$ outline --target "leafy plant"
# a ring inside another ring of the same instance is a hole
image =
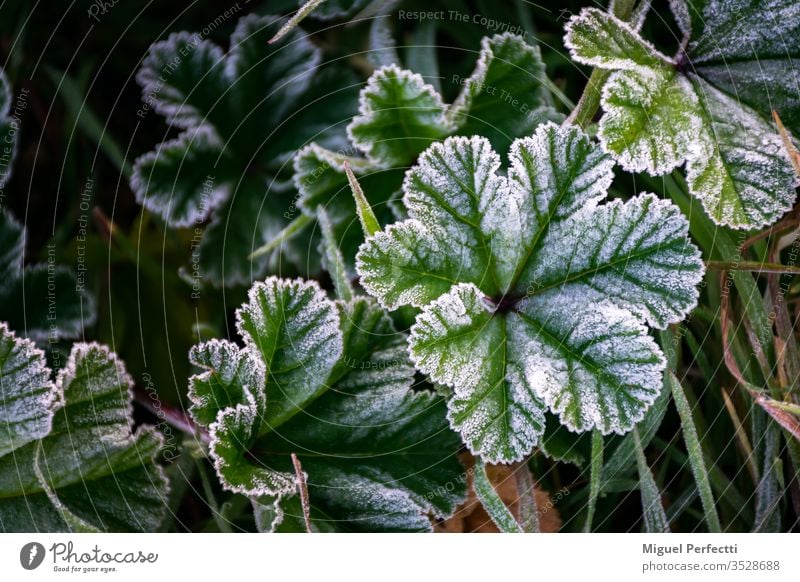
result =
[[[297,30],[292,32],[279,44],[267,44],[279,24],[278,17],[250,15],[241,19],[232,35],[228,54],[198,33],[177,32],[152,46],[137,76],[146,103],[164,116],[169,124],[183,131],[178,137],[161,143],[155,150],[137,159],[130,184],[140,203],[175,227],[201,226],[208,217],[212,217],[198,245],[199,263],[204,276],[216,285],[248,284],[267,270],[271,256],[263,256],[251,262],[246,259],[253,250],[276,236],[285,226],[294,206],[289,178],[283,169],[294,151],[312,138],[334,148],[342,142],[337,124],[348,116],[354,101],[347,83],[348,73],[322,63],[322,52]],[[296,245],[283,246],[283,256],[302,268],[306,263],[307,239],[299,238]],[[276,265],[281,256],[274,255],[271,264]]]
[[[0,322],[0,411],[3,421],[0,431],[0,528],[5,531],[153,531],[162,519],[167,483],[161,469],[154,461],[162,442],[160,434],[144,427],[132,433],[131,404],[132,380],[116,356],[98,344],[80,343],[73,346],[66,364],[53,379],[43,352],[29,340],[18,337]]]
[[[361,233],[354,227],[356,213],[344,169],[346,163],[360,179],[379,220],[386,222],[403,217],[405,211],[396,204],[404,172],[430,144],[451,135],[484,134],[496,148],[505,151],[514,138],[528,134],[544,121],[564,118],[555,111],[539,49],[513,33],[483,38],[477,63],[470,77],[454,79],[462,88],[455,101],[447,106],[439,93],[419,75],[393,64],[382,67],[373,73],[359,97],[359,113],[346,128],[352,144],[352,149],[334,152],[315,142],[298,152],[294,160],[294,182],[300,195],[299,204],[304,213],[313,218],[318,207],[323,206],[330,216],[338,244],[342,249],[346,261],[351,265],[361,239]]]
[[[499,176],[500,159],[486,138],[451,138],[428,149],[406,177],[403,188],[409,219],[390,226],[365,242],[356,258],[361,284],[389,310],[407,304],[423,308],[411,330],[408,349],[417,367],[434,381],[454,389],[448,404],[450,422],[471,450],[490,462],[512,462],[528,454],[544,432],[544,413],[548,408],[559,415],[561,422],[574,431],[626,432],[634,426],[660,392],[665,359],[642,323],[661,328],[682,319],[695,304],[703,268],[698,249],[687,239],[688,224],[675,206],[648,194],[600,205],[613,178],[611,161],[577,127],[540,126],[532,137],[513,142],[508,177]]]
[[[0,322],[0,415],[0,529],[10,531],[376,532],[381,531],[794,531],[800,515],[800,347],[795,323],[800,319],[798,176],[800,9],[788,0],[609,1],[606,10],[567,2],[560,12],[528,2],[451,2],[434,12],[413,0],[283,0],[238,4],[221,14],[211,5],[153,11],[118,3],[96,20],[67,12],[58,27],[17,1],[0,6],[0,29],[9,77],[25,83],[16,99],[0,71]],[[131,164],[125,152],[158,143]],[[288,20],[260,13],[295,13]]]
[[[614,72],[602,90],[602,104],[605,114],[599,123],[598,136],[603,145],[627,171],[662,175],[685,163],[688,187],[716,223],[738,228],[751,228],[770,224],[790,209],[795,200],[798,181],[787,152],[776,130],[761,116],[772,108],[785,110],[793,127],[797,124],[797,98],[779,89],[767,108],[761,96],[797,74],[790,58],[800,49],[800,23],[795,2],[755,3],[740,1],[685,2],[681,0],[671,3],[685,37],[675,58],[666,57],[627,24],[611,14],[589,7],[570,20],[565,41],[576,61]]]
[[[209,428],[211,456],[224,488],[253,498],[259,528],[267,530],[304,529],[300,492],[292,454],[302,463],[301,485],[308,488],[310,526],[315,530],[417,531],[431,529],[427,513],[447,518],[464,495],[463,469],[455,455],[459,444],[446,426],[442,399],[427,391],[412,392],[413,372],[402,342],[385,313],[366,298],[330,301],[316,283],[271,278],[250,288],[249,301],[237,310],[237,328],[245,347],[214,339],[191,349],[190,360],[204,371],[190,379],[191,414],[198,423]]]

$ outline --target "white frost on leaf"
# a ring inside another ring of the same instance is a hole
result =
[[[122,362],[107,347],[94,343],[74,343],[65,364],[53,383],[42,353],[27,340],[16,338],[0,323],[0,378],[5,406],[0,406],[0,421],[3,427],[0,456],[0,523],[10,530],[71,531],[87,530],[114,531],[152,531],[161,521],[168,488],[167,479],[154,458],[164,443],[160,433],[145,427],[133,432],[131,379]],[[32,417],[10,409],[11,397],[15,403],[26,402],[27,412],[36,412]],[[23,400],[8,391],[12,385],[27,392]],[[32,432],[30,421],[35,418],[38,429]],[[13,448],[9,450],[5,437],[8,433]],[[94,502],[87,507],[87,498]]]
[[[454,434],[446,430],[444,402],[432,393],[411,391],[415,372],[408,359],[403,336],[398,336],[388,315],[369,298],[355,297],[348,301],[328,299],[316,283],[270,278],[251,287],[249,301],[237,311],[237,327],[245,342],[244,348],[217,339],[195,347],[189,357],[204,371],[192,377],[191,398],[196,404],[194,414],[202,422],[216,409],[216,418],[209,424],[210,453],[224,489],[252,496],[260,529],[285,531],[299,526],[293,518],[283,525],[287,505],[297,503],[297,488],[289,453],[296,453],[306,473],[315,531],[336,529],[345,521],[349,527],[412,531],[431,528],[428,515],[449,516],[463,497],[463,485],[445,487],[463,471],[455,455],[459,444]],[[259,403],[245,383],[258,384],[266,373],[265,401]],[[254,367],[252,358],[258,359],[262,365]],[[363,485],[365,492],[353,492]]]
[[[508,318],[509,341],[521,361],[520,369],[526,376],[526,381],[570,430],[582,432],[596,428],[605,434],[612,432],[623,434],[632,428],[642,417],[661,391],[665,360],[658,346],[637,317],[609,302],[602,302],[576,309],[572,294],[552,291],[524,300],[518,312]]]
[[[736,228],[754,228],[773,223],[793,205],[798,182],[775,129],[756,111],[736,97],[724,93],[699,76],[684,71],[658,52],[633,29],[613,16],[589,7],[573,18],[567,26],[566,43],[576,61],[614,72],[603,88],[601,104],[605,113],[600,122],[598,135],[604,148],[628,171],[662,175],[685,163],[689,190],[699,199],[714,222]],[[693,65],[703,75],[702,62],[724,56],[736,61],[759,54],[769,57],[776,53],[771,39],[780,38],[774,29],[765,30],[763,20],[747,6],[741,17],[756,20],[748,24],[719,3],[716,11],[707,6],[703,14],[705,31],[722,31],[702,41],[705,51],[694,42],[689,50]],[[800,12],[780,1],[775,3],[775,12],[785,16],[777,30],[798,28]],[[691,26],[680,5],[676,3],[682,29]],[[791,67],[787,60],[784,67],[785,75],[791,75]],[[768,66],[773,71],[774,59],[767,58]],[[752,100],[749,87],[742,87]],[[737,34],[729,34],[733,26]]]
[[[413,152],[422,149],[413,142],[422,141],[423,147],[433,139],[447,135],[453,129],[445,116],[446,108],[439,93],[418,74],[389,64],[377,70],[369,79],[359,98],[359,113],[347,127],[348,136],[353,144],[366,155],[368,159],[380,166],[402,165],[413,159]]]
[[[356,262],[363,286],[392,308],[407,303],[422,307],[409,336],[409,352],[417,367],[434,382],[452,388],[448,418],[471,451],[493,462],[510,462],[522,458],[538,441],[544,429],[544,413],[548,406],[573,430],[626,431],[643,415],[662,385],[663,357],[641,322],[661,327],[681,320],[697,303],[697,286],[705,270],[697,248],[688,238],[688,223],[673,204],[645,193],[625,202],[602,203],[613,177],[612,162],[579,128],[544,124],[533,135],[512,144],[508,176],[499,175],[499,158],[482,138],[451,138],[431,147],[408,173],[404,187],[409,219],[388,227],[363,243]]]
[[[4,323],[0,323],[0,457],[9,453],[28,443],[42,438],[51,432],[53,413],[61,405],[60,389],[50,379],[50,369],[46,366],[45,354],[29,340],[17,337]]]
[[[192,404],[190,412],[196,421],[207,426],[216,419],[219,410],[234,405],[253,401],[260,411],[266,409],[265,383],[266,379],[266,369],[262,359],[250,349],[243,349],[228,341],[214,339],[191,347],[189,358],[192,364],[204,370],[201,374],[190,376],[188,396]]]
[[[216,471],[224,488],[232,492],[252,496],[280,496],[293,493],[296,486],[293,474],[274,470],[255,461],[255,456],[248,451],[256,436],[259,423],[259,412],[252,401],[246,404],[238,404],[234,407],[219,410],[217,421],[208,428],[211,440],[210,451]]]

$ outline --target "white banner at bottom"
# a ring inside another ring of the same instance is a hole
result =
[[[643,580],[754,580],[765,581],[800,580],[800,536],[793,534],[674,534],[656,535],[634,534],[433,534],[337,534],[276,535],[239,534],[0,534],[0,580],[83,580],[132,581],[173,579],[182,582],[257,580],[269,581],[285,576],[298,581],[321,579],[327,581],[430,580],[443,575],[454,580],[490,580],[511,575],[522,575],[524,580],[560,576],[565,580],[586,579]]]

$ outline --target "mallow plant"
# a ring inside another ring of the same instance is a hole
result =
[[[269,532],[426,531],[458,527],[459,514],[481,505],[502,531],[540,531],[542,488],[564,486],[557,497],[565,528],[589,531],[613,517],[612,494],[640,495],[643,508],[624,527],[666,532],[684,520],[696,529],[778,531],[796,508],[788,502],[800,463],[800,410],[796,387],[800,363],[791,310],[800,293],[788,280],[800,271],[781,262],[796,242],[796,190],[800,165],[794,135],[799,129],[800,8],[791,0],[673,0],[668,4],[679,37],[673,44],[650,41],[649,1],[614,0],[606,11],[588,7],[553,26],[564,35],[564,58],[590,76],[574,106],[553,53],[543,56],[532,35],[486,34],[447,78],[412,52],[402,52],[384,19],[370,25],[369,54],[340,58],[324,29],[308,36],[297,25],[302,19],[387,18],[395,3],[311,0],[290,20],[252,14],[238,20],[227,43],[179,31],[152,45],[137,70],[145,103],[170,125],[161,143],[135,161],[130,186],[139,205],[171,229],[197,229],[200,278],[222,290],[197,300],[196,342],[187,355],[193,371],[174,379],[189,401],[161,419],[186,432],[183,455],[164,470],[161,433],[133,416],[133,380],[121,358],[100,343],[67,341],[89,335],[95,305],[65,268],[26,259],[26,230],[5,207],[0,213],[0,529],[10,531],[147,531],[180,526],[182,483],[170,490],[166,475],[195,474],[212,514],[208,528]],[[0,74],[0,141],[10,130],[8,82]],[[514,474],[517,500],[506,501],[493,464]],[[52,282],[58,294],[56,322],[44,308]],[[55,361],[45,340],[62,342],[64,360]],[[715,444],[718,417],[734,428]],[[695,394],[683,371],[709,386]],[[559,75],[557,83],[547,78],[545,62]],[[124,244],[117,224],[110,245]]]
[[[522,460],[540,440],[548,408],[572,431],[628,432],[639,421],[661,390],[665,359],[646,326],[661,328],[681,320],[695,306],[704,269],[697,247],[688,238],[688,223],[675,205],[645,192],[628,200],[606,200],[614,162],[579,128],[548,123],[511,145],[508,171],[500,175],[501,158],[485,137],[453,137],[429,148],[406,176],[403,189],[408,218],[373,234],[362,246],[356,259],[361,285],[389,310],[405,305],[421,308],[408,338],[409,353],[417,368],[437,383],[450,387],[447,418],[471,451],[493,464]]]

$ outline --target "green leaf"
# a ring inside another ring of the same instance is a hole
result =
[[[60,393],[50,378],[50,371],[46,366],[44,352],[40,350],[29,340],[16,338],[4,322],[0,327],[0,379],[3,397],[0,403],[0,416],[3,420],[0,436],[0,458],[26,444],[42,438],[51,431],[53,414],[60,402]]]
[[[0,527],[5,531],[153,531],[161,521],[167,489],[166,479],[154,459],[162,443],[160,436],[152,430],[141,428],[133,434],[130,402],[132,381],[121,362],[105,348],[96,344],[75,344],[64,367],[53,382],[43,354],[27,340],[16,338],[5,325],[0,325],[0,348],[1,352],[0,383],[4,405],[0,410],[4,430],[0,452]]]
[[[360,115],[347,127],[353,146],[334,152],[313,144],[296,154],[294,162],[294,182],[300,193],[299,206],[311,216],[321,204],[329,211],[333,229],[340,241],[345,262],[350,266],[361,241],[351,227],[356,220],[356,207],[347,189],[347,180],[343,169],[344,161],[351,167],[380,223],[384,224],[398,218],[389,208],[401,188],[404,168],[414,163],[421,152],[432,142],[453,134],[483,133],[503,152],[513,138],[530,134],[543,121],[563,118],[550,107],[551,98],[538,49],[516,35],[504,34],[484,39],[476,68],[470,77],[452,79],[464,86],[452,106],[446,105],[438,92],[419,75],[392,65],[380,68],[372,76],[360,95]]]
[[[26,235],[25,228],[4,211],[0,211],[0,243],[3,249],[0,254],[0,321],[4,321],[27,337],[40,342],[79,337],[85,328],[93,323],[95,318],[95,304],[93,299],[79,283],[69,269],[56,263],[54,256],[45,264],[36,264],[23,268],[24,250]]]
[[[604,445],[602,433],[595,431],[592,434],[592,445],[589,492],[589,500],[587,504],[587,513],[586,520],[583,531],[586,533],[591,533],[593,520],[597,501],[601,488],[602,482],[603,458]]]
[[[700,1],[692,0],[688,9],[683,2],[672,2],[672,6],[690,13],[689,31],[692,39],[686,50],[688,58],[699,75],[724,92],[742,101],[769,119],[772,109],[777,110],[785,124],[796,133],[800,130],[800,97],[795,89],[800,79],[800,14],[796,3],[791,0],[764,2],[705,0]]]
[[[393,65],[389,65],[378,70],[371,76],[359,99],[359,114],[348,127],[348,133],[353,144],[375,163],[390,166],[409,164],[432,142],[449,134],[452,130],[445,116],[446,108],[441,97],[432,86],[426,83],[421,76]]]
[[[339,327],[339,316],[334,306],[315,282],[291,281],[269,278],[263,283],[255,283],[248,293],[249,300],[237,312],[237,330],[249,348],[259,355],[267,369],[266,400],[270,405],[262,421],[272,427],[278,426],[296,413],[328,387],[325,380],[342,354],[342,336]]]
[[[0,163],[0,189],[4,189],[11,176],[13,164],[16,157],[17,147],[17,133],[19,129],[19,119],[15,118],[11,110],[12,106],[12,94],[10,84],[7,78],[4,70],[0,67],[0,158],[2,158],[2,163]]]
[[[549,106],[551,97],[546,85],[546,75],[539,48],[524,41],[522,37],[508,33],[482,38],[480,55],[474,71],[468,79],[456,79],[464,88],[448,112],[449,117],[457,127],[457,135],[481,135],[489,139],[495,149],[506,152],[514,138],[530,134],[540,123],[550,120],[560,121],[562,117]]]
[[[403,183],[409,219],[391,226],[367,240],[356,258],[362,286],[388,308],[410,305],[424,308],[411,329],[409,349],[416,366],[436,383],[452,387],[449,420],[471,450],[491,463],[519,460],[537,444],[544,429],[545,411],[551,409],[570,430],[626,433],[637,423],[661,391],[665,359],[643,323],[662,328],[681,319],[696,303],[703,267],[697,248],[687,239],[688,224],[674,205],[648,194],[600,205],[612,178],[610,161],[579,129],[548,124],[538,127],[534,137],[516,141],[511,148],[508,177],[498,175],[500,160],[485,138],[450,138],[426,151]]]
[[[339,82],[350,77],[334,65],[320,65],[321,53],[299,29],[289,33],[283,43],[267,44],[279,24],[277,17],[250,15],[240,19],[231,38],[228,53],[196,34],[178,33],[152,46],[137,77],[143,89],[144,113],[151,107],[166,117],[166,121],[186,131],[137,159],[130,182],[139,203],[163,218],[170,227],[199,227],[211,217],[199,243],[199,264],[203,277],[215,285],[249,284],[279,262],[316,271],[320,264],[307,261],[308,236],[298,236],[286,241],[276,253],[247,260],[250,254],[274,238],[294,217],[296,199],[285,169],[289,156],[313,138],[330,147],[344,142],[342,122],[355,111],[354,90],[341,88]]]
[[[203,405],[206,414],[194,416],[204,425],[216,408],[216,420],[210,423],[211,451],[223,487],[253,497],[258,529],[273,531],[305,530],[294,496],[297,492],[291,453],[297,454],[306,475],[314,530],[420,531],[432,528],[427,515],[448,517],[465,494],[463,469],[457,459],[458,440],[446,427],[444,402],[432,393],[411,391],[414,373],[405,350],[405,339],[394,331],[390,318],[365,297],[339,303],[328,300],[316,284],[270,278],[250,289],[250,301],[237,312],[237,327],[246,344],[243,349],[226,342],[213,341],[194,348],[190,356],[204,371],[190,380],[192,401]],[[266,370],[266,380],[256,387],[246,385],[246,378],[256,385],[261,370]]]
[[[718,57],[726,66],[740,57],[754,59],[762,49],[768,54],[774,47],[765,38],[777,38],[773,29],[764,26],[772,18],[760,13],[764,9],[748,9],[732,18],[729,6],[712,8],[709,2],[704,13],[709,19],[708,29],[720,33],[724,40],[721,47],[706,38],[692,42],[687,55],[679,54],[675,60],[663,55],[628,25],[610,14],[589,7],[569,21],[565,42],[576,61],[613,72],[603,90],[602,105],[605,114],[600,122],[598,135],[603,145],[627,171],[662,175],[685,163],[688,186],[714,222],[737,228],[753,228],[773,223],[793,205],[798,181],[777,131],[760,113],[741,100],[735,86],[722,84],[716,88],[714,78],[705,79],[700,62]],[[786,79],[780,72],[789,74],[793,67],[781,47],[785,60],[783,68],[772,62],[773,85],[785,85]],[[787,7],[780,29],[795,30],[800,24],[800,13]],[[676,2],[684,27],[690,16]],[[731,26],[736,26],[736,40],[732,43]],[[740,32],[749,29],[743,42]],[[755,59],[751,67],[761,67]]]

